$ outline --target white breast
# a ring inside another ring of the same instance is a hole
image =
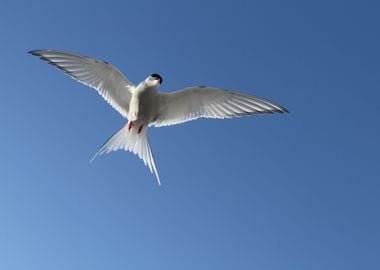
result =
[[[129,112],[129,117],[128,117],[130,121],[140,121],[148,125],[154,117],[154,114],[156,110],[157,99],[158,97],[156,87],[147,87],[143,84],[140,84],[135,90],[132,95]]]

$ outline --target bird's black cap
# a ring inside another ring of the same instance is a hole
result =
[[[151,76],[159,80],[160,85],[161,85],[163,81],[162,77],[158,74],[157,73],[153,73],[152,75],[151,73]]]

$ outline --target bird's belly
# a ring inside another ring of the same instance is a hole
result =
[[[155,95],[152,93],[146,92],[144,92],[139,95],[134,97],[132,97],[130,105],[129,116],[129,120],[132,121],[138,121],[143,123],[148,124],[150,123],[154,116],[155,106]]]

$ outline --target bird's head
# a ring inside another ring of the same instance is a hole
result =
[[[145,79],[145,81],[147,85],[152,87],[154,86],[161,85],[163,80],[162,81],[162,77],[159,74],[155,73],[153,74],[152,74]]]

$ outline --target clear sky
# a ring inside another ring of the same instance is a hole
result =
[[[263,270],[380,269],[379,165],[380,65],[379,4],[375,1],[125,1],[2,1],[0,5],[1,62],[0,125],[0,270],[153,269],[258,269]],[[155,71],[165,78],[161,90],[170,91],[193,85],[207,85],[242,91],[270,99],[288,108],[291,114],[273,114],[229,120],[199,120],[176,126],[149,129],[150,139],[163,185],[159,188],[154,177],[139,159],[129,152],[117,152],[102,156],[90,164],[89,160],[101,144],[126,121],[94,91],[72,80],[60,71],[28,54],[29,50],[42,48],[64,50],[99,58],[114,64],[133,82],[137,83]]]

